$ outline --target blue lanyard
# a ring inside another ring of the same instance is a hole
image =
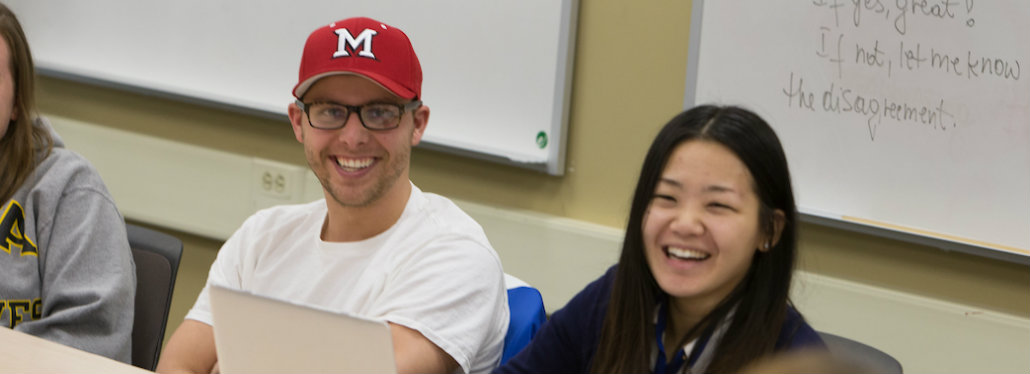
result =
[[[691,351],[688,362],[686,353],[679,347],[675,348],[679,351],[672,359],[672,361],[666,362],[666,354],[662,336],[665,330],[668,302],[663,302],[660,307],[656,325],[655,335],[658,349],[658,353],[653,371],[654,374],[669,374],[678,373],[686,362],[688,368],[693,367],[707,344],[710,337],[714,330],[714,325],[708,328],[696,342]]]

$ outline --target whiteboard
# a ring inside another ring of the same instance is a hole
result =
[[[787,153],[800,212],[810,220],[855,226],[892,236],[927,238],[972,252],[1027,262],[1030,257],[1030,70],[1030,8],[1025,1],[909,0],[694,1],[685,106],[706,103],[735,104],[750,108],[768,120],[778,133]]]
[[[559,175],[564,173],[564,152],[577,2],[573,0],[303,0],[287,1],[265,0],[5,0],[22,22],[40,73],[103,84],[285,119],[287,105],[293,101],[290,91],[295,84],[303,45],[310,31],[334,21],[354,16],[368,16],[403,29],[411,39],[424,71],[423,100],[433,111],[423,142],[427,147],[515,165]]]

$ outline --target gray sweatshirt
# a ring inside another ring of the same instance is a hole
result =
[[[97,172],[83,157],[64,148],[63,142],[44,119],[38,119],[34,125],[47,128],[55,142],[52,152],[39,163],[35,171],[0,209],[3,215],[0,224],[0,253],[0,301],[3,309],[0,313],[0,325],[127,363],[131,362],[131,335],[133,323],[136,276],[123,219]]]

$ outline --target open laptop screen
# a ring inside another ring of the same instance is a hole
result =
[[[237,290],[212,285],[209,290],[216,347],[220,371],[224,373],[293,372],[302,373],[349,372],[374,373],[394,373],[396,369],[389,326],[384,321],[376,321],[345,314],[331,312]]]

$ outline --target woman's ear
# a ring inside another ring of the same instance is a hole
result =
[[[760,245],[759,250],[762,251],[767,251],[776,246],[781,237],[781,235],[786,223],[786,215],[782,210],[776,209],[772,214],[772,234]]]

